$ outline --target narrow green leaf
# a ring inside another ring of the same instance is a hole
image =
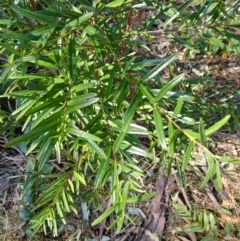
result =
[[[207,34],[203,34],[204,37],[214,45],[216,45],[221,48],[229,52],[230,52],[233,50],[229,47],[222,41],[216,37],[211,36],[213,35]]]
[[[58,231],[57,224],[57,220],[55,216],[53,219],[53,236],[58,236]]]
[[[63,212],[61,208],[58,200],[57,199],[56,204],[57,210],[60,217],[63,223],[66,224],[66,220],[65,220]]]
[[[106,7],[111,8],[113,8],[121,6],[124,4],[126,4],[132,2],[132,0],[116,0],[111,2],[107,4],[106,3]]]
[[[240,90],[237,91],[232,93],[231,93],[225,96],[219,100],[219,101],[223,103],[224,101],[225,103],[229,100],[235,98],[237,99],[240,94]],[[235,104],[236,106],[239,105],[239,101],[238,104],[236,101]],[[240,54],[239,55],[240,57]]]
[[[184,115],[179,114],[176,119],[181,122],[189,125],[195,125],[196,121],[194,119],[187,116],[182,116]]]
[[[119,203],[120,209],[124,210],[126,205],[127,198],[129,189],[129,185],[130,185],[129,181],[127,181],[124,186],[121,199],[121,202]]]
[[[162,152],[161,157],[162,157],[161,160],[166,164],[164,164],[166,167],[167,171],[167,175],[169,176],[173,175],[171,174],[172,170],[173,157],[171,156],[168,158],[167,159],[165,155],[162,154],[165,152]],[[180,174],[181,174],[181,172],[177,173]]]
[[[117,226],[117,228],[116,232],[119,233],[117,232],[121,231],[125,217],[124,215],[124,211],[126,206],[127,197],[129,190],[129,185],[130,185],[129,181],[127,181],[124,186],[123,189],[120,203],[119,204],[118,214],[120,213],[120,215],[118,215]]]
[[[164,131],[162,118],[160,113],[159,113],[157,109],[155,109],[153,110],[154,118],[154,122],[156,129],[158,139],[158,143],[162,146],[163,149],[167,149],[167,147],[165,139],[165,135]]]
[[[30,100],[23,101],[21,102],[21,106],[15,110],[12,114],[13,115],[19,114],[18,115],[16,119],[18,120],[20,118],[36,104],[37,100],[36,100],[28,99]]]
[[[124,143],[121,144],[121,149],[124,150],[126,149],[128,153],[130,153],[134,155],[141,156],[152,159],[153,157],[151,153],[149,153],[143,149],[130,144],[128,144],[124,142]]]
[[[184,101],[184,97],[182,96],[181,95],[178,99],[177,104],[174,110],[173,117],[172,115],[173,118],[177,117],[178,114],[180,114]]]
[[[147,74],[139,81],[143,83],[144,83],[152,79],[160,72],[171,63],[175,60],[177,59],[178,55],[178,53],[176,53],[166,58],[159,64]]]
[[[75,194],[78,195],[79,195],[80,189],[80,182],[77,178],[75,181],[75,190],[76,190]]]
[[[201,117],[200,120],[199,125],[199,129],[201,144],[204,146],[206,146],[206,137],[204,129],[204,123]]]
[[[128,90],[128,85],[129,85],[128,81],[124,79],[125,80],[122,80],[120,84],[118,86],[116,90],[116,94],[115,97],[117,104],[117,111],[120,112],[121,112],[123,107],[123,103],[125,100],[126,94]]]
[[[116,221],[117,225],[116,233],[119,233],[122,229],[123,224],[125,219],[124,211],[121,210],[117,212],[120,213],[118,216]],[[108,227],[110,228],[114,227],[113,224],[113,223]]]
[[[52,24],[43,27],[39,27],[32,31],[27,34],[27,35],[31,35],[38,38],[45,34],[47,30],[48,32],[51,27],[51,25],[55,22],[50,23]],[[56,23],[56,18],[55,21]]]
[[[185,154],[183,158],[182,171],[185,171],[189,161],[191,155],[194,147],[195,145],[195,144],[192,140],[187,147]]]
[[[37,48],[42,47],[42,48],[45,47],[45,46],[53,33],[54,33],[56,27],[58,23],[58,21],[55,21],[55,23],[53,23],[50,27],[40,38],[37,42],[36,45]]]
[[[147,128],[143,126],[137,125],[139,124],[131,123],[127,132],[127,133],[132,134],[138,135],[139,134],[148,136],[147,135],[149,134]]]
[[[28,115],[30,115],[41,111],[45,111],[49,112],[46,110],[52,110],[53,112],[53,107],[58,106],[61,101],[64,101],[64,96],[61,96],[54,98],[50,100],[46,100],[45,102],[41,103],[41,101],[35,103],[38,103],[38,106],[32,108],[28,111],[27,112]],[[38,116],[38,120],[39,118],[40,116]],[[42,112],[40,114],[41,116]],[[50,107],[52,108],[49,108]]]
[[[115,204],[104,212],[101,216],[96,219],[91,225],[92,226],[94,226],[100,223],[113,213],[118,207],[119,204],[117,203]]]
[[[70,206],[73,205],[74,205],[74,201],[72,195],[71,195],[69,186],[67,186],[66,192],[67,190],[66,195],[67,195],[67,199],[69,202]]]
[[[4,39],[11,40],[9,39],[24,41],[35,41],[39,39],[40,38],[39,36],[35,36],[31,34],[0,34],[0,39]]]
[[[136,169],[134,170],[133,168],[126,165],[121,165],[123,164],[119,165],[120,168],[121,166],[121,171],[124,172],[133,177],[136,179],[140,179],[141,177],[142,172],[141,171],[137,171]]]
[[[84,32],[85,32],[91,36],[92,35],[96,34],[97,33],[97,29],[90,25],[88,25],[85,29],[84,27]]]
[[[38,113],[38,118],[33,122],[32,129],[34,129],[40,126],[43,126],[53,121],[60,120],[62,120],[62,110],[65,108],[62,106],[56,109],[52,108],[43,110],[39,115]],[[28,112],[27,113],[28,115]]]
[[[240,38],[239,34],[235,34],[229,31],[227,31],[218,27],[217,28],[213,27],[213,29],[217,30],[221,34],[224,36],[226,36],[229,41],[230,39],[231,45],[232,43],[233,49],[234,47],[236,51],[239,56],[240,56],[240,49],[239,42]]]
[[[182,11],[183,11],[191,4],[193,4],[193,0],[188,0],[190,1],[185,1],[184,4],[181,5],[174,14],[171,15],[171,18],[170,18],[165,21],[163,27],[164,25],[164,28],[168,25],[176,18],[180,15]]]
[[[90,94],[84,94],[71,99],[68,103],[67,105],[67,109],[66,113],[68,114],[77,111],[79,109],[86,107],[95,103],[98,102],[99,98],[94,98],[92,97],[97,95],[93,93],[88,93]]]
[[[209,231],[209,223],[207,211],[208,210],[204,209],[203,218],[202,218],[198,220],[203,220],[203,225],[204,223],[203,229],[207,231]]]
[[[168,136],[170,140],[173,138],[174,132],[174,128],[172,122],[169,122],[168,125]]]
[[[36,56],[30,56],[30,57],[35,59],[33,60],[29,60],[27,55],[25,59],[25,57],[17,59],[17,61],[21,62],[19,63],[25,62],[29,62],[34,64],[34,65],[38,64],[37,65],[45,67],[49,69],[55,70],[59,69],[58,68],[54,62],[49,60],[49,59],[45,61],[46,60],[42,60],[36,59]]]
[[[72,82],[75,83],[77,82],[77,78],[76,61],[76,54],[75,39],[75,35],[76,34],[72,33],[70,38],[69,49],[69,69],[70,77]]]
[[[72,181],[70,180],[72,179],[68,179],[68,183],[70,188],[72,192],[73,194],[74,192],[74,186]]]
[[[183,133],[187,136],[192,140],[193,139],[200,139],[200,134],[191,130],[185,129],[183,129]]]
[[[116,219],[112,221],[110,225],[108,227],[110,230],[117,225],[117,223],[119,219],[118,216]],[[116,210],[116,212],[117,212],[117,211]],[[122,218],[122,215],[121,216]]]
[[[215,162],[216,176],[215,174],[213,181],[214,179],[214,183],[217,190],[218,191],[222,190],[223,187],[222,186],[221,172],[219,163],[217,162]]]
[[[175,152],[176,141],[179,134],[179,130],[175,130],[171,138],[169,138],[169,156],[172,156]]]
[[[38,154],[39,158],[38,156],[39,162],[38,169],[39,171],[43,170],[44,167],[49,157],[52,153],[56,142],[57,142],[57,138],[55,138],[49,137],[46,142],[43,142],[39,150],[40,153],[42,153],[41,156],[39,155]]]
[[[81,24],[89,19],[93,16],[93,12],[89,12],[89,13],[82,14],[84,15],[78,18],[73,20],[65,25],[61,31],[61,35],[67,34],[66,33],[66,32],[75,30],[75,28],[79,27]]]
[[[35,129],[34,129],[27,133],[17,137],[5,144],[5,147],[10,147],[19,144],[19,143],[28,141],[40,136],[51,130],[55,127],[57,128],[61,121],[55,121]]]
[[[74,177],[78,180],[84,185],[86,186],[86,182],[83,176],[76,172],[74,172]]]
[[[201,226],[200,227],[198,222],[193,222],[193,223],[185,225],[184,227],[184,231],[187,232],[196,232],[200,233],[204,232],[203,228]]]
[[[24,98],[26,95],[26,98],[30,98],[29,99],[34,95],[40,92],[39,90],[32,90],[28,89],[30,90],[24,90],[15,92],[7,93],[1,96],[2,97],[20,97]]]
[[[12,70],[17,68],[19,64],[18,65],[10,66],[6,67],[3,72],[1,69],[0,84],[5,85],[12,74]],[[13,57],[15,56],[13,55],[12,55]],[[1,34],[0,37],[1,39]]]
[[[7,44],[6,44],[2,42],[1,45],[2,49],[5,49],[5,51],[7,50],[8,52],[17,56],[22,56],[22,53],[20,51],[16,50],[14,45],[9,41],[11,43]],[[8,64],[9,63],[2,64],[4,63],[1,63],[1,67],[3,66],[7,66]],[[7,42],[6,40],[5,42]]]
[[[101,159],[101,163],[99,168],[97,172],[97,174],[95,178],[95,185],[94,185],[96,188],[100,186],[102,183],[104,176],[105,176],[109,161],[109,159],[107,158],[102,160]]]
[[[110,171],[111,171],[111,188],[112,192],[111,194],[112,202],[114,203],[118,203],[119,201],[119,197],[121,186],[120,188],[119,177],[119,173],[118,164],[116,158],[115,158],[112,164],[112,167]]]
[[[93,140],[89,139],[87,141],[90,146],[92,150],[98,154],[100,158],[105,159],[107,158],[105,154],[102,150]]]
[[[140,92],[136,94],[132,100],[128,108],[123,117],[123,124],[124,122],[123,131],[126,132],[127,132],[131,122],[133,118],[139,103],[140,102],[142,97],[142,92],[141,94]]]
[[[121,131],[118,136],[116,140],[114,141],[113,148],[113,153],[116,153],[119,149],[126,134],[126,132],[122,131]]]
[[[71,90],[73,92],[79,92],[83,90],[88,89],[92,87],[93,87],[94,84],[92,83],[86,83],[82,84],[78,84],[72,87]]]
[[[231,116],[229,115],[228,115],[221,120],[216,123],[205,131],[205,135],[208,136],[214,133],[219,130],[222,126],[226,124]]]
[[[65,191],[63,189],[62,193],[62,197],[64,206],[67,212],[71,212],[70,211],[67,198],[66,197]]]
[[[218,161],[222,162],[226,162],[231,163],[235,165],[240,165],[240,158],[235,157],[237,158],[229,157],[228,157],[224,155],[225,156],[217,156]]]
[[[139,103],[142,97],[142,93],[139,92],[139,93],[135,95],[130,104],[125,114],[124,113],[123,122],[123,129],[118,136],[113,145],[113,151],[115,154],[118,150],[127,132],[133,118]]]
[[[213,176],[216,172],[215,166],[215,162],[213,158],[209,153],[205,153],[205,158],[207,159],[208,165],[208,169],[205,175],[204,179],[201,184],[200,187],[201,190],[208,182]]]
[[[11,21],[13,20],[7,19],[1,19],[1,23],[0,24],[3,25],[7,25],[13,22]]]
[[[131,204],[139,202],[148,200],[154,197],[156,194],[157,193],[153,192],[151,193],[143,194],[138,196],[129,198],[127,199],[127,203],[131,203]]]
[[[51,16],[40,13],[40,11],[32,11],[15,6],[12,6],[11,9],[17,13],[31,19],[34,19],[40,22],[45,22],[51,24],[53,24],[56,20],[56,19],[51,17]]]
[[[82,139],[87,140],[91,139],[93,141],[102,141],[102,139],[87,132],[82,131],[75,126],[69,126],[66,128],[66,132],[70,134],[74,135]]]
[[[240,56],[240,50],[239,41],[234,38],[233,38],[231,34],[229,34],[228,36],[227,34],[229,41],[230,39],[231,45],[232,43],[233,48],[235,48],[237,55]]]
[[[67,159],[71,161],[75,164],[77,162],[71,154],[68,154],[70,153],[64,150],[65,149],[60,149],[61,154],[65,156]]]
[[[191,43],[183,38],[181,38],[177,36],[171,35],[173,34],[168,34],[167,37],[174,40],[176,42],[177,42],[186,47],[186,48],[198,53],[201,52],[196,48],[198,47],[191,44]]]
[[[73,203],[71,203],[71,208],[73,212],[77,215],[78,215],[78,213],[76,205]]]
[[[141,91],[146,97],[150,103],[154,105],[155,104],[155,100],[153,96],[149,91],[145,85],[141,83],[139,83],[138,86]]]
[[[163,87],[159,92],[155,99],[156,102],[160,101],[167,93],[169,91],[179,83],[181,82],[184,77],[184,74],[181,74],[170,81],[165,85]]]

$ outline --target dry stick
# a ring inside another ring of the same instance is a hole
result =
[[[130,232],[131,234],[134,230],[139,229],[137,227],[133,226],[134,227],[127,228],[127,227],[123,229],[118,233],[112,236],[110,240],[108,241],[112,241],[116,240],[116,237],[122,235],[120,234],[124,234],[124,236],[127,235],[129,235]],[[130,226],[129,224],[128,226]]]
[[[236,139],[240,139],[240,135],[236,135],[220,132],[216,132],[211,135],[213,136],[223,136],[232,138]]]
[[[12,148],[16,150],[24,159],[25,161],[26,159],[26,158],[24,154],[16,147],[13,146]],[[1,137],[0,140],[1,138],[4,142],[2,143],[6,144],[8,141],[9,140],[5,137]]]
[[[0,183],[0,193],[2,193],[4,189],[6,189],[9,185],[9,179],[8,179],[2,183]]]
[[[189,209],[191,209],[191,205],[187,195],[185,189],[181,187],[179,180],[176,174],[174,174],[174,177],[177,183],[180,188],[186,203]]]
[[[131,28],[131,21],[133,13],[133,10],[130,10],[127,15],[127,23],[126,27],[125,32],[129,32]],[[125,55],[127,48],[127,46],[125,45],[122,50],[122,52],[121,50],[123,56]],[[136,1],[137,0],[134,0],[131,4],[131,6],[135,5]]]
[[[121,235],[123,232],[124,234],[119,241],[124,241],[126,238],[127,237],[132,233],[136,233],[134,234],[138,233],[138,229],[140,228],[138,228],[134,226],[133,227],[127,228],[125,228],[117,234],[113,235],[109,241],[115,241],[117,236]]]
[[[33,11],[37,11],[38,9],[37,10],[37,5],[35,1],[36,0],[30,0],[30,4],[32,8]]]
[[[168,182],[168,177],[164,175],[163,171],[161,171],[158,183],[156,189],[156,194],[151,203],[151,212],[150,219],[149,223],[145,226],[144,232],[140,232],[133,241],[143,241],[150,240],[149,237],[153,239],[157,235],[156,231],[160,233],[163,231],[165,223],[165,217],[164,217],[166,209],[165,202],[169,201],[169,197],[167,197],[166,189]]]
[[[131,21],[133,14],[133,10],[130,10],[128,13],[128,17],[126,29],[126,32],[129,32],[131,27]],[[131,4],[131,6],[135,5],[136,1],[137,0],[134,0]]]
[[[21,170],[22,171],[24,171],[25,167],[24,169],[19,163],[19,162],[23,163],[22,162],[26,160],[27,159],[20,159],[16,157],[11,157],[7,156],[2,153],[1,155],[7,160],[9,161],[13,161]]]

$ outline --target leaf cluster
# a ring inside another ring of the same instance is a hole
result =
[[[182,231],[186,233],[200,233],[205,234],[205,237],[200,240],[203,240],[218,239],[218,233],[217,218],[214,213],[205,209],[198,209],[188,210],[188,209],[185,205],[176,203],[173,203],[173,206],[177,213],[185,222],[190,224],[186,224],[182,227]]]

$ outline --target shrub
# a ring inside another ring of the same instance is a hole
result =
[[[101,1],[94,1],[92,5],[86,0],[78,4],[73,1],[55,1],[39,3],[20,1],[15,5],[10,1],[1,3],[2,20],[0,33],[1,45],[1,54],[6,62],[2,65],[0,82],[6,92],[1,96],[15,101],[10,103],[12,109],[10,117],[2,116],[3,134],[12,137],[16,128],[21,128],[21,133],[7,143],[6,147],[20,144],[26,155],[35,157],[28,159],[26,177],[23,193],[27,207],[19,212],[25,220],[30,220],[30,227],[36,233],[41,227],[46,233],[48,228],[57,236],[59,220],[67,224],[67,213],[72,211],[78,213],[78,207],[75,202],[77,196],[89,206],[93,203],[102,211],[102,200],[105,194],[111,201],[111,207],[107,209],[93,222],[94,226],[115,212],[115,219],[111,226],[116,226],[116,233],[121,230],[127,216],[125,210],[127,204],[151,198],[155,193],[145,193],[142,181],[145,173],[140,166],[143,159],[165,169],[170,177],[172,165],[176,167],[179,177],[183,178],[196,145],[206,153],[208,169],[202,183],[201,188],[212,178],[218,191],[222,188],[220,173],[219,159],[208,150],[206,144],[211,134],[221,128],[231,117],[236,119],[237,113],[236,109],[214,122],[209,121],[209,108],[205,99],[200,99],[194,91],[197,85],[211,83],[211,77],[188,79],[182,74],[178,74],[177,63],[178,53],[174,52],[163,58],[154,58],[147,42],[153,38],[148,30],[160,19],[164,22],[160,30],[155,30],[179,44],[186,50],[186,59],[194,53],[215,53],[220,49],[239,54],[238,35],[229,31],[230,25],[235,26],[237,19],[231,17],[238,5],[233,0],[229,6],[223,0],[213,5],[212,1],[203,1],[198,4],[194,0],[182,4],[171,2],[167,4],[151,2],[123,1],[117,0],[105,4]],[[146,5],[159,9],[152,18],[142,21],[139,14]],[[163,79],[162,70],[169,69],[170,79]],[[214,113],[224,108],[217,104],[212,107]],[[133,28],[133,17],[142,24]]]

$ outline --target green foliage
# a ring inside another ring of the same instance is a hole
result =
[[[199,233],[204,233],[206,236],[200,240],[204,241],[213,239],[217,241],[218,234],[217,219],[213,212],[209,211],[205,209],[195,209],[189,210],[186,205],[175,203],[174,201],[173,206],[177,213],[185,222],[190,224],[185,224],[182,228],[185,233],[192,233],[190,232]]]
[[[112,206],[91,224],[96,225],[112,214],[115,219],[112,224],[118,232],[122,229],[126,217],[125,208],[127,204],[151,198],[154,194],[143,193],[142,179],[145,173],[140,167],[142,157],[160,165],[164,165],[170,176],[173,163],[183,159],[177,173],[183,177],[196,145],[202,148],[206,154],[209,167],[201,186],[202,187],[212,178],[217,189],[221,189],[218,160],[205,146],[210,135],[227,123],[230,117],[236,117],[237,111],[221,117],[215,124],[209,121],[208,109],[205,104],[207,97],[203,100],[199,100],[193,89],[199,84],[204,84],[208,79],[186,79],[183,74],[175,74],[167,84],[162,75],[163,68],[174,69],[178,53],[173,54],[163,59],[145,58],[133,52],[133,46],[139,45],[138,41],[132,39],[133,35],[144,35],[150,26],[144,25],[133,32],[129,31],[130,19],[125,18],[139,7],[133,0],[124,1],[116,0],[104,5],[104,1],[96,1],[91,5],[87,0],[75,5],[73,1],[52,1],[48,4],[44,0],[39,11],[33,11],[32,6],[24,1],[18,1],[17,6],[11,1],[0,1],[2,16],[0,32],[1,54],[6,56],[6,61],[1,66],[0,84],[6,89],[2,97],[16,101],[6,124],[2,124],[6,116],[0,112],[0,123],[3,127],[2,134],[13,137],[13,129],[20,128],[22,133],[9,141],[5,146],[9,147],[23,143],[27,146],[26,155],[36,154],[36,160],[29,159],[23,195],[28,207],[19,212],[25,221],[30,219],[30,227],[35,234],[42,227],[46,234],[49,228],[57,236],[59,222],[67,223],[67,213],[72,211],[78,214],[79,208],[74,201],[77,195],[82,201],[87,201],[89,206],[93,203],[101,210],[101,198],[106,195],[112,202]],[[235,24],[234,18],[230,17],[236,7],[235,3],[227,7],[222,0],[213,8],[210,0],[198,6],[197,11],[186,10],[195,1],[189,1],[181,6],[170,5],[149,2],[149,6],[157,4],[161,12],[157,17],[163,16],[165,20],[163,28],[167,36],[186,47],[189,55],[193,52],[208,52],[215,48],[239,54],[239,48],[236,44],[237,36],[229,31],[228,27]],[[204,211],[201,220],[193,217],[196,213],[189,213],[187,217],[195,222],[186,228],[190,231],[215,230],[214,218],[210,212]],[[145,138],[147,144],[143,147],[139,139],[140,135]],[[182,157],[175,159],[176,153]],[[224,39],[230,40],[226,45]],[[216,105],[214,111],[221,107]]]

